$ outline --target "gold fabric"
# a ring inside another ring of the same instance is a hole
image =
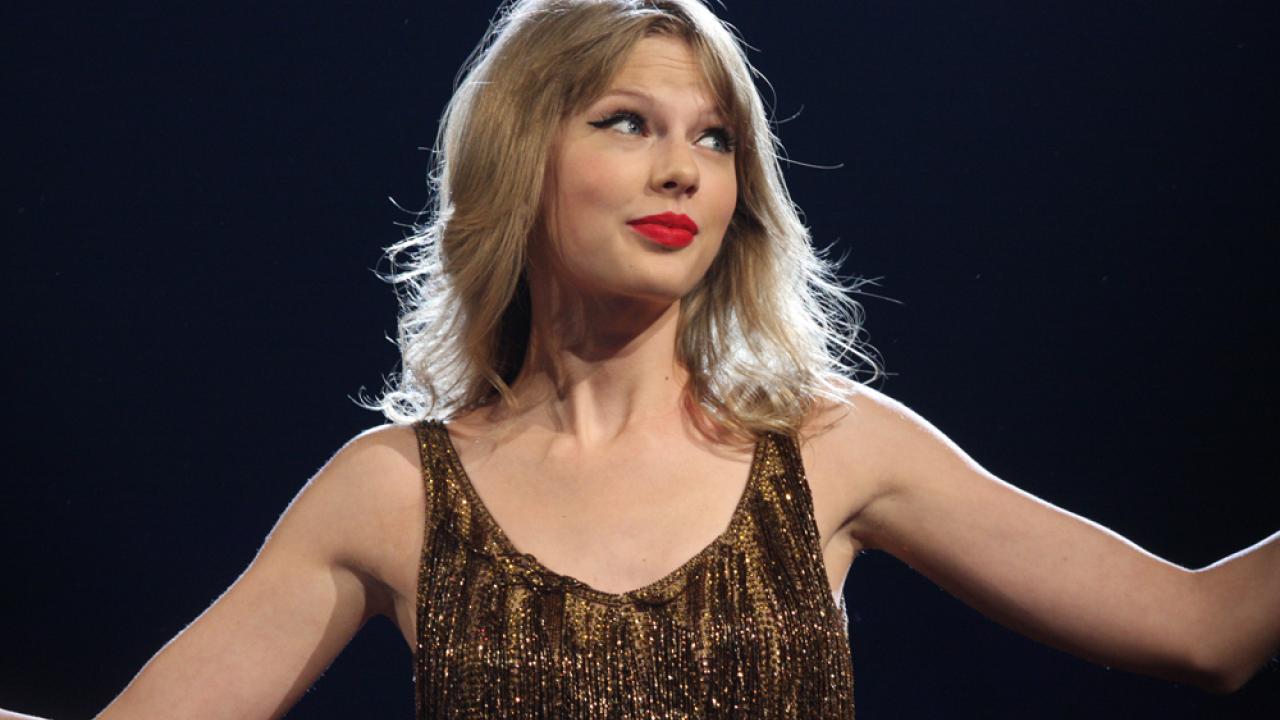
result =
[[[483,505],[465,473],[445,427],[436,420],[416,424],[428,510],[417,592],[418,636],[414,661],[416,718],[509,720],[539,718],[590,719],[845,719],[854,718],[852,668],[845,607],[832,596],[824,571],[810,491],[793,438],[766,434],[757,441],[746,488],[724,533],[681,567],[652,584],[621,594],[606,593],[542,566],[537,559],[516,549]]]

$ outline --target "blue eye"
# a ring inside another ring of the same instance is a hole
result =
[[[736,144],[732,135],[727,129],[718,127],[708,130],[700,141],[710,138],[716,140],[716,145],[710,149],[723,153],[731,153],[734,151]]]
[[[644,118],[638,114],[630,111],[617,111],[599,120],[589,122],[593,127],[602,128],[616,127],[625,134],[642,135],[646,130],[646,123]]]
[[[630,110],[619,110],[608,114],[600,119],[588,122],[591,126],[602,129],[612,128],[626,135],[641,136],[647,134],[648,128],[646,119],[638,113]],[[736,143],[730,131],[722,126],[708,129],[698,141],[700,145],[708,139],[714,140],[714,144],[702,146],[720,153],[729,154],[734,151]]]

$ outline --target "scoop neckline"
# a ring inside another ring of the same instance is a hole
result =
[[[443,436],[450,463],[454,468],[464,494],[477,510],[478,516],[490,531],[502,554],[523,564],[527,570],[584,596],[609,604],[624,604],[657,599],[670,599],[672,587],[679,584],[682,591],[684,578],[698,566],[722,548],[734,546],[738,530],[743,521],[761,469],[765,436],[758,437],[755,443],[745,485],[725,529],[704,547],[676,568],[660,578],[643,586],[618,593],[601,590],[570,575],[558,572],[546,566],[533,554],[520,551],[493,516],[475,488],[461,460],[445,421],[437,420],[432,423]],[[668,596],[664,598],[653,597],[659,595]]]

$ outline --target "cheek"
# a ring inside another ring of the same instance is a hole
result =
[[[625,202],[632,192],[633,181],[627,172],[625,163],[609,158],[601,158],[598,154],[587,157],[577,157],[570,155],[562,159],[559,168],[559,186],[557,194],[562,208],[567,211],[565,220],[573,220],[573,213],[595,210],[616,210]]]
[[[715,215],[721,226],[721,230],[726,229],[733,216],[738,199],[736,175],[731,172],[727,173],[722,172],[714,185],[708,188],[713,195],[709,199],[709,208]]]
[[[738,192],[738,178],[735,164],[731,162],[723,171],[723,181],[722,185],[723,191],[723,196],[731,214],[736,203]]]
[[[596,276],[601,268],[609,266],[613,244],[606,240],[621,227],[618,219],[624,215],[624,204],[630,196],[625,190],[616,168],[600,160],[598,155],[588,157],[565,154],[557,165],[557,174],[553,193],[554,203],[551,209],[553,226],[550,241],[558,257],[556,261],[562,271],[579,282]]]

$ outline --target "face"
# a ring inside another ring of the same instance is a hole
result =
[[[578,292],[670,303],[688,293],[704,275],[716,255],[734,211],[737,193],[733,145],[726,118],[720,117],[692,50],[681,40],[662,36],[640,39],[603,95],[563,123],[552,160],[554,171],[548,206],[550,235],[548,262],[561,283]]]

